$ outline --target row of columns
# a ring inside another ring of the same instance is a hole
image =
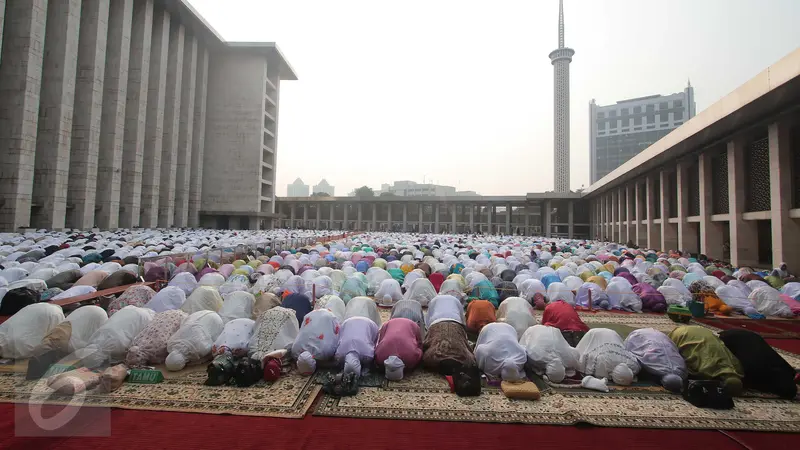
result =
[[[308,224],[310,203],[304,203],[301,205],[289,204],[289,222],[290,226],[295,224],[297,220],[296,206],[302,208],[302,224]],[[490,233],[494,230],[495,205],[490,204],[486,222]],[[402,203],[402,230],[407,232],[409,223],[408,218],[408,203]],[[435,230],[440,230],[440,204],[434,204],[433,225]],[[317,203],[314,221],[316,228],[320,228],[322,224],[322,203]],[[469,229],[475,229],[475,205],[470,205],[469,212]],[[569,206],[569,232],[571,236],[574,231],[573,205],[570,201]],[[377,204],[372,204],[371,229],[377,229]],[[456,211],[454,207],[451,211],[450,226],[452,230],[456,229],[458,223]],[[363,203],[357,203],[357,224],[363,224]],[[418,229],[423,229],[423,204],[418,204]],[[393,222],[392,212],[394,208],[390,206],[387,212],[387,222],[391,228]],[[511,214],[507,213],[505,217],[505,230],[511,230]],[[525,213],[524,218],[524,224],[526,231],[530,226],[530,213]],[[344,214],[343,221],[346,228],[349,224],[348,217],[349,208],[344,208]],[[545,213],[544,226],[545,231],[549,237],[548,231],[550,222],[549,217]],[[542,203],[545,211],[550,211],[550,200]],[[330,204],[329,218],[334,218],[334,204]],[[512,212],[512,204],[506,204],[506,211]]]
[[[695,157],[680,160],[672,167],[666,167],[592,198],[592,214],[595,237],[623,243],[631,241],[642,247],[667,251],[671,249],[705,254],[710,258],[723,259],[726,230],[729,237],[730,262],[735,266],[758,266],[758,219],[764,220],[763,214],[746,219],[747,184],[745,159],[748,140],[743,137],[736,137],[726,142],[728,214],[713,215],[713,179],[719,175],[712,163],[712,151],[706,151]],[[768,130],[771,208],[767,213],[771,228],[772,261],[773,267],[783,261],[791,267],[800,267],[800,224],[792,215],[793,180],[792,175],[791,124],[788,118],[767,125]],[[690,217],[690,197],[697,188],[691,185],[689,170],[697,167],[699,183],[699,215]],[[671,218],[669,206],[674,195],[678,213]],[[670,185],[671,172],[675,173],[675,186]],[[658,218],[656,218],[656,198],[658,198]],[[658,179],[659,189],[654,186]]]
[[[209,52],[200,41],[172,16],[149,0],[0,0],[0,50],[0,171],[3,175],[0,228],[10,230],[26,227],[57,229],[65,227],[90,228],[198,226],[203,141],[192,137],[204,134],[205,99]]]

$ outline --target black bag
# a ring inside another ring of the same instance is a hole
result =
[[[328,375],[323,382],[323,391],[327,394],[340,397],[345,396],[353,396],[357,394],[359,389],[359,382],[360,378],[357,374],[341,372],[335,375]]]
[[[453,374],[453,382],[456,394],[459,396],[479,396],[481,392],[481,372],[477,366],[463,366]]]
[[[251,386],[260,380],[263,376],[263,372],[259,361],[251,358],[243,358],[236,366],[233,378],[234,383],[239,387],[247,387]]]
[[[685,387],[683,393],[683,398],[696,407],[716,409],[730,409],[734,408],[734,403],[730,395],[725,392],[721,383],[717,381],[709,380],[690,380]]]
[[[207,367],[207,373],[208,377],[204,385],[213,386],[227,385],[233,376],[234,376],[235,368],[233,357],[230,353],[225,353],[225,354],[217,356],[214,359]]]

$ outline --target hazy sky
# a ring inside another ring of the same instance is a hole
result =
[[[188,0],[227,41],[276,41],[300,79],[281,83],[276,193],[286,195],[286,185],[299,176],[310,186],[326,177],[340,196],[363,184],[376,188],[395,180],[431,181],[488,195],[538,193],[553,189],[553,69],[547,55],[557,47],[558,0],[409,0],[392,2],[369,0]],[[571,188],[589,184],[588,104],[593,97],[600,105],[640,96],[681,92],[690,78],[694,87],[698,113],[800,45],[800,0],[565,0],[566,45],[576,50],[571,67]]]

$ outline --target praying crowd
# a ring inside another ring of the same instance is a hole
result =
[[[124,381],[126,370],[163,364],[168,372],[199,364],[207,364],[207,385],[251,386],[261,380],[274,381],[292,370],[310,376],[322,371],[323,390],[333,395],[355,395],[363,378],[374,372],[396,382],[415,370],[429,370],[445,376],[453,392],[461,396],[479,395],[486,383],[498,385],[511,398],[538,398],[535,379],[601,391],[650,380],[700,406],[733,407],[730,398],[752,389],[791,399],[797,397],[796,372],[758,333],[737,329],[715,334],[708,328],[684,323],[667,334],[652,328],[636,329],[624,337],[611,328],[586,326],[578,311],[600,310],[666,314],[677,319],[710,314],[763,320],[766,316],[791,318],[800,313],[800,283],[783,264],[769,272],[733,266],[698,255],[637,249],[604,242],[513,236],[449,235],[390,233],[362,233],[328,241],[326,233],[310,231],[122,230],[96,233],[39,232],[0,235],[0,316],[10,316],[0,326],[0,357],[28,360],[27,378],[41,378],[51,365],[68,358],[81,368],[70,378],[57,375],[47,383],[71,392]],[[59,306],[57,301],[129,284],[126,290],[103,306]],[[277,244],[293,239],[310,243],[282,249]]]

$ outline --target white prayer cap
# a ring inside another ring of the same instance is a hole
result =
[[[549,380],[556,383],[560,383],[566,376],[565,372],[566,370],[563,364],[560,360],[553,360],[548,362],[546,368],[546,374]]]
[[[403,377],[403,372],[405,366],[403,362],[398,356],[393,355],[384,360],[385,371],[385,375],[388,380],[395,381],[400,381]]]
[[[310,352],[304,351],[298,356],[297,363],[298,370],[301,375],[310,375],[315,371],[316,367],[316,362]]]
[[[621,385],[630,385],[633,381],[634,375],[631,369],[624,363],[619,363],[613,370],[611,375],[612,379],[616,384]]]

